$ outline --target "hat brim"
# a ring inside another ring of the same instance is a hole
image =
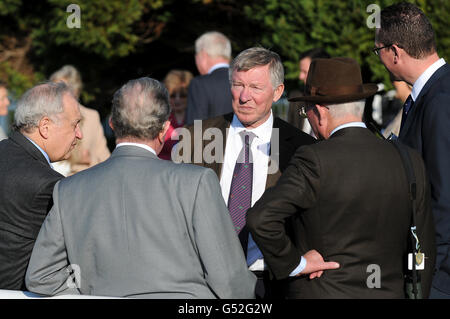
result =
[[[370,83],[368,84],[362,84],[363,89],[361,93],[350,94],[346,95],[330,96],[324,96],[318,95],[310,96],[311,95],[289,98],[288,101],[291,102],[303,101],[306,102],[329,103],[343,103],[355,101],[363,99],[371,96],[375,94],[378,90],[377,84]]]

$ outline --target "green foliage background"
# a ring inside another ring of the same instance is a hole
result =
[[[113,92],[129,79],[147,75],[160,79],[172,68],[188,69],[197,74],[193,57],[195,40],[201,33],[211,30],[219,30],[231,38],[234,55],[250,46],[261,45],[280,53],[286,69],[286,85],[288,90],[299,87],[298,74],[298,60],[301,52],[314,47],[323,47],[333,56],[351,56],[361,63],[365,81],[390,83],[388,74],[376,56],[372,54],[374,31],[367,26],[367,19],[372,12],[366,12],[367,6],[374,3],[382,8],[399,1],[385,0],[256,0],[249,1],[229,0],[76,0],[41,0],[37,1],[15,0],[1,0],[0,7],[0,79],[7,81],[12,92],[17,96],[36,83],[49,77],[51,73],[65,64],[74,64],[82,73],[84,88],[81,99],[84,104],[99,110],[104,117],[108,113]],[[450,0],[417,0],[413,2],[422,8],[431,21],[436,33],[439,54],[448,61],[450,57]],[[81,29],[69,29],[66,24],[67,19],[72,13],[66,11],[67,6],[74,2],[81,7]]]

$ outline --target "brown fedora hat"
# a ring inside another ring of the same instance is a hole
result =
[[[336,57],[327,59],[319,58],[312,60],[307,77],[304,96],[294,97],[289,99],[290,102],[301,101],[323,103],[344,103],[363,99],[375,94],[378,89],[377,84],[363,84],[360,67],[355,59],[344,57]]]

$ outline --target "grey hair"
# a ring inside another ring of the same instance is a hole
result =
[[[65,65],[60,69],[54,72],[50,77],[50,81],[55,82],[62,80],[70,87],[73,91],[74,96],[78,99],[81,92],[83,86],[80,73],[74,66],[70,65]]]
[[[231,63],[229,70],[229,78],[231,83],[232,77],[233,72],[238,71],[247,71],[255,67],[269,65],[269,69],[271,81],[272,85],[274,89],[280,85],[284,83],[284,68],[282,64],[280,56],[276,53],[267,49],[260,47],[252,47],[241,52]]]
[[[46,116],[54,120],[58,120],[57,115],[64,112],[63,97],[66,93],[73,96],[72,92],[68,86],[63,82],[51,83],[53,82],[47,82],[35,86],[26,91],[18,101],[14,117],[14,129],[17,130],[30,133],[34,128],[38,127],[41,119]]]
[[[205,33],[198,38],[195,42],[195,48],[196,54],[204,50],[209,56],[214,57],[222,57],[227,59],[231,59],[231,44],[228,38],[223,34],[219,32],[215,31],[212,31]]]
[[[153,140],[164,129],[164,123],[169,119],[170,111],[168,92],[164,85],[160,82],[154,79],[146,77],[131,80],[121,87],[114,95],[112,102],[112,107],[111,120],[113,125],[116,138],[133,137],[141,139]]]
[[[365,100],[358,100],[360,101],[356,101],[344,103],[329,105],[326,106],[329,108],[330,115],[334,118],[339,118],[350,114],[355,116],[358,117],[362,118],[364,111],[365,104]]]

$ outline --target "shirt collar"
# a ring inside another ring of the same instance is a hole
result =
[[[440,58],[439,60],[435,62],[425,70],[415,82],[412,89],[411,96],[414,102],[415,102],[425,84],[438,69],[446,63],[444,59]]]
[[[25,137],[26,138],[42,153],[51,167],[53,168],[53,166],[51,164],[48,154],[38,145],[31,139],[24,135]]]
[[[233,119],[230,126],[229,134],[233,135],[238,134],[242,131],[247,130],[245,131],[250,131],[256,135],[256,138],[260,139],[264,142],[269,142],[271,137],[273,125],[274,120],[272,111],[270,111],[270,115],[268,119],[263,123],[256,128],[248,129],[239,121],[238,117],[234,113]]]
[[[229,64],[225,63],[219,63],[217,64],[216,64],[209,69],[208,74],[210,74],[214,71],[219,68],[224,68],[224,67],[228,68],[229,66]]]
[[[144,144],[138,143],[124,142],[116,145],[116,148],[124,146],[136,146],[144,149],[154,154],[155,155],[157,155],[155,150],[149,146]]]
[[[336,132],[339,130],[350,127],[356,127],[367,128],[365,124],[366,123],[360,122],[350,122],[341,125],[337,127],[330,133],[330,137]]]

